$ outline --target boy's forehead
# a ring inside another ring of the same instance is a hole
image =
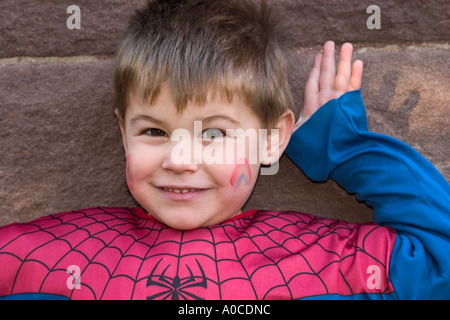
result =
[[[167,116],[174,120],[179,119],[193,117],[200,118],[207,117],[214,114],[225,114],[240,120],[244,120],[247,118],[259,118],[251,107],[239,96],[235,95],[231,101],[223,95],[217,94],[209,94],[204,102],[189,101],[185,108],[178,108],[169,90],[165,89],[158,95],[153,104],[135,94],[130,94],[128,102],[127,114],[146,114],[151,113],[156,115]]]

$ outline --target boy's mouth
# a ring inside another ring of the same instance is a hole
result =
[[[193,201],[200,198],[208,189],[200,188],[196,188],[192,186],[159,186],[158,188],[161,192],[164,197],[169,200],[178,202]]]
[[[192,192],[202,191],[204,189],[181,189],[165,187],[163,187],[161,188],[165,191],[177,193],[182,194]]]

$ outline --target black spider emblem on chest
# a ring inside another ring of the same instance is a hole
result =
[[[196,262],[201,274],[200,276],[195,276],[188,265],[185,265],[189,273],[189,276],[180,278],[178,272],[174,278],[165,275],[171,264],[167,265],[160,276],[154,274],[156,269],[163,259],[162,257],[155,266],[148,278],[146,286],[147,288],[156,287],[162,288],[162,291],[149,296],[147,296],[147,300],[161,299],[166,300],[186,300],[188,299],[203,300],[203,298],[190,292],[188,289],[198,287],[207,288],[207,279],[204,271],[197,259],[195,259]]]

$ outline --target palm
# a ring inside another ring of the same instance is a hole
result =
[[[323,53],[317,55],[314,60],[313,66],[306,82],[304,100],[302,111],[299,119],[296,125],[296,129],[305,123],[314,112],[327,102],[340,96],[349,91],[360,89],[363,69],[362,61],[357,60],[352,64],[352,59],[353,47],[349,42],[342,45],[338,69],[336,75],[335,60],[335,47],[333,42],[329,41],[324,45]]]

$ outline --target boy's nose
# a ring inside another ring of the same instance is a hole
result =
[[[193,144],[196,142],[186,139],[184,141],[176,142],[170,150],[164,160],[162,164],[162,168],[169,171],[176,173],[191,172],[196,172],[198,169],[201,162],[201,154],[200,159],[196,153],[198,153],[198,148],[194,148]]]

